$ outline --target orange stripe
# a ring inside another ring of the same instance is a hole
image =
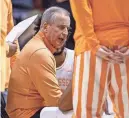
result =
[[[77,112],[77,118],[81,118],[81,114],[82,110],[81,111],[82,107],[81,105],[82,99],[82,83],[83,79],[84,65],[84,53],[81,54],[80,65],[80,71],[79,78],[78,91],[78,99]]]
[[[76,118],[75,114],[73,112],[72,118]]]
[[[116,81],[118,85],[119,90],[118,97],[118,105],[120,114],[122,117],[123,118],[124,118],[124,108],[122,98],[122,81],[121,77],[120,66],[118,64],[114,64],[114,66],[116,77]]]
[[[117,115],[115,116],[113,117],[115,118],[119,118],[119,116]]]
[[[111,70],[110,70],[108,78],[108,82],[110,82],[110,84],[108,88],[109,92],[109,95],[111,99],[113,106],[113,110],[116,115],[114,118],[118,118],[119,116],[116,105],[115,104],[115,92],[111,83],[111,78],[112,80],[111,75]],[[113,79],[114,79],[114,78],[113,77]]]
[[[93,94],[94,88],[95,74],[96,59],[96,58],[95,54],[92,52],[91,51],[90,64],[89,79],[88,88],[87,97],[86,95],[87,99],[87,104],[86,109],[87,113],[86,111],[87,115],[87,118],[92,118],[92,108]]]
[[[102,106],[102,101],[104,94],[105,86],[106,86],[107,72],[108,65],[107,61],[103,60],[102,63],[101,73],[100,82],[99,94],[99,98],[98,102],[99,100],[98,105],[96,116],[99,117],[100,117],[100,114],[101,108],[103,105]]]
[[[115,118],[118,118],[119,116],[119,112],[118,114],[117,108],[115,104],[115,92],[112,86],[113,85],[110,85],[109,92],[110,94],[109,95],[111,99],[113,106],[113,111],[114,111],[116,115]],[[114,79],[114,78],[113,77],[113,79]]]

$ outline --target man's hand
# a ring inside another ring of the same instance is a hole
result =
[[[119,49],[115,51],[115,55],[120,56],[122,59],[123,57],[123,60],[129,59],[129,48],[127,47],[120,47]]]
[[[11,57],[12,56],[16,53],[17,49],[17,45],[16,42],[10,43],[12,42],[7,42],[9,47],[9,50],[6,54],[7,57]]]
[[[105,46],[101,46],[98,50],[96,54],[98,56],[101,58],[113,63],[123,63],[123,58],[119,55],[116,54],[112,51],[106,47]]]
[[[58,105],[60,110],[64,112],[67,111],[72,110],[73,109],[72,98],[72,81],[71,81],[66,89],[59,100],[59,105]]]
[[[96,54],[97,56],[101,58],[109,61],[111,59],[109,57],[113,55],[113,52],[104,46],[101,46],[98,50]]]

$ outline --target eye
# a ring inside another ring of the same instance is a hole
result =
[[[57,27],[61,30],[64,30],[66,27],[62,25],[61,25]]]
[[[72,29],[73,28],[69,27],[63,25],[59,25],[61,26],[57,26],[60,30],[64,30],[66,27],[68,31],[71,31]]]

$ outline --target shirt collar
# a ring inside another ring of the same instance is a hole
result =
[[[48,41],[48,40],[43,32],[39,31],[37,34],[40,38],[41,36],[41,38],[44,42],[44,43],[46,46],[51,52],[53,55],[56,51],[56,50]]]

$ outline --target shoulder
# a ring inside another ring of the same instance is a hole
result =
[[[75,51],[67,48],[64,49],[71,53],[75,53],[73,52]]]
[[[65,48],[66,54],[65,65],[68,65],[69,67],[73,65],[74,61],[74,51],[69,49]]]
[[[69,56],[67,57],[74,58],[74,50],[73,50],[66,48],[65,47],[66,53],[66,54]]]
[[[40,48],[34,51],[33,52],[30,56],[29,59],[30,62],[39,63],[46,63],[50,64],[55,63],[54,57],[48,49],[44,48]]]

